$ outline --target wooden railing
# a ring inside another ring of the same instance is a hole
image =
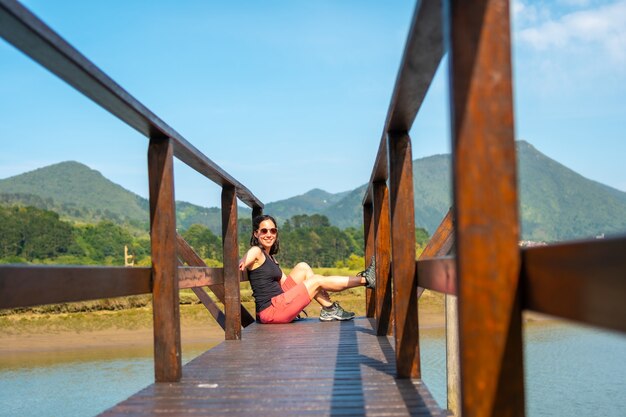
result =
[[[394,323],[398,375],[402,377],[420,377],[420,367],[417,299],[420,287],[458,296],[458,337],[460,348],[460,406],[453,411],[464,416],[525,415],[522,333],[522,310],[526,309],[613,330],[626,332],[626,237],[574,242],[522,249],[518,245],[520,231],[514,134],[509,3],[503,0],[418,2],[391,100],[371,178],[363,202],[367,259],[372,255],[376,256],[378,284],[375,293],[368,293],[367,312],[378,319],[378,334],[390,333],[389,323]],[[432,238],[428,255],[415,260],[414,207],[410,130],[445,50],[448,54],[452,143],[453,208]],[[454,241],[454,256],[442,256],[450,250]]]
[[[368,292],[367,314],[377,317],[377,334],[384,335],[395,329],[397,372],[400,377],[420,377],[420,362],[417,302],[421,287],[458,296],[462,413],[466,415],[525,415],[521,330],[521,310],[526,309],[626,332],[626,238],[576,242],[520,250],[511,78],[509,10],[506,0],[463,2],[418,1],[368,188],[363,203],[367,258],[376,256],[378,283],[375,293]],[[28,55],[118,118],[148,138],[152,268],[0,266],[0,309],[150,293],[154,300],[155,370],[156,381],[178,381],[181,375],[180,328],[178,289],[191,287],[223,328],[227,339],[240,339],[242,326],[254,320],[240,304],[237,241],[237,198],[252,208],[253,216],[261,213],[263,205],[255,196],[130,95],[26,9],[13,0],[0,0],[0,35]],[[449,53],[451,97],[454,207],[443,220],[420,259],[415,261],[414,210],[411,140],[408,134],[446,49]],[[174,156],[222,187],[224,268],[209,268],[175,230],[173,163]],[[222,313],[203,289],[207,285],[225,305]],[[455,256],[443,256],[455,242]]]
[[[152,293],[153,299],[155,362],[156,382],[177,381],[181,378],[181,355],[179,301],[179,288],[191,288],[224,329],[226,339],[240,339],[242,322],[245,326],[255,319],[240,305],[237,232],[237,198],[252,208],[253,216],[262,213],[263,204],[247,189],[133,97],[28,10],[14,0],[0,0],[0,35],[9,42],[106,110],[149,139],[148,164],[152,268],[96,267],[70,267],[6,265],[0,266],[0,309]],[[176,233],[173,160],[174,156],[222,188],[221,209],[224,268],[208,268],[192,248]],[[208,286],[223,303],[225,312],[221,312],[202,287]],[[183,261],[189,266],[180,266]]]

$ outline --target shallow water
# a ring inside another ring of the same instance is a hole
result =
[[[72,351],[20,354],[3,357],[0,361],[0,416],[67,417],[94,416],[118,403],[148,385],[154,382],[154,368],[152,347],[147,348],[85,349]],[[207,350],[211,346],[206,344],[184,346],[183,353],[183,364]]]
[[[626,413],[626,337],[618,334],[555,322],[528,323],[524,332],[525,342],[526,390],[527,415],[532,417],[555,416],[588,416],[623,417]],[[60,416],[67,417],[94,416],[119,402],[153,382],[153,369],[152,348],[134,348],[130,349],[91,349],[57,353],[17,354],[0,358],[0,416]],[[421,331],[422,370],[424,379],[439,404],[445,407],[445,339],[443,329],[426,329]],[[183,363],[207,350],[207,344],[183,346]]]
[[[525,344],[524,353],[526,404],[526,414],[531,417],[580,416],[626,417],[626,335],[561,322],[543,321],[526,323],[523,335]],[[429,329],[420,331],[422,358],[422,376],[434,397],[442,407],[446,406],[445,334],[443,329]]]

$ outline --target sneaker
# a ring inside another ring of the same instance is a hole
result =
[[[363,271],[358,273],[357,276],[365,278],[367,283],[365,288],[370,288],[374,289],[376,285],[375,264],[375,258],[376,257],[372,256],[370,265]]]
[[[337,302],[334,302],[330,309],[322,308],[320,313],[319,320],[322,321],[330,321],[337,320],[339,321],[350,320],[354,318],[355,314],[352,312],[345,311]]]

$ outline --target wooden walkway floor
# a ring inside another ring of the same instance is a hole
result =
[[[369,319],[358,318],[352,321],[324,323],[311,319],[286,325],[252,325],[243,331],[243,341],[226,341],[184,365],[182,382],[153,384],[105,412],[100,416],[179,416],[183,415],[296,416],[318,415],[325,416],[445,416],[421,380],[395,380],[395,357],[391,338],[376,336]]]

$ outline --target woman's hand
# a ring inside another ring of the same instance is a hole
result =
[[[245,263],[245,257],[241,259],[238,266],[240,271],[245,271],[246,268]]]

